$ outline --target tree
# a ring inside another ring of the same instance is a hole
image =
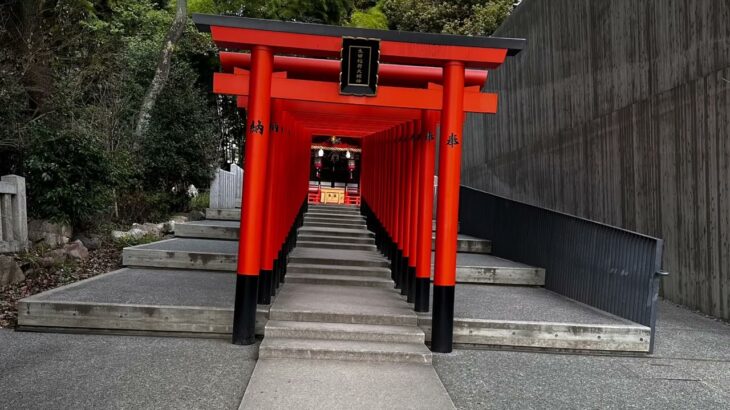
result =
[[[151,113],[153,109],[157,99],[164,88],[168,78],[170,70],[172,56],[176,45],[185,30],[187,23],[187,0],[177,0],[175,17],[168,31],[168,33],[163,43],[154,76],[146,92],[141,105],[138,116],[135,130],[135,134],[139,139],[143,136],[149,127]]]
[[[338,25],[344,23],[354,8],[354,0],[191,0],[190,7],[191,12],[214,14],[223,14],[288,21],[295,21]]]
[[[364,2],[360,3],[367,7],[364,11],[358,10],[354,10],[350,18],[349,25],[355,27],[377,29],[388,29],[388,20],[382,9],[382,0],[376,4],[372,4]]]
[[[440,1],[430,0],[383,0],[382,9],[388,20],[391,29],[410,31],[442,33],[468,35],[489,35],[495,31],[513,8],[516,0],[444,0]]]

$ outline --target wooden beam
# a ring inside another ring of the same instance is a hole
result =
[[[399,108],[442,110],[442,90],[435,90],[382,86],[378,87],[378,94],[373,97],[346,96],[339,93],[339,85],[335,83],[281,78],[272,78],[271,87],[271,98],[293,100],[319,102],[352,105],[360,105]],[[249,94],[249,77],[245,75],[239,75],[224,73],[215,73],[213,87],[215,93],[243,96]],[[497,106],[497,95],[489,93],[474,93],[470,92],[464,94],[464,112],[496,114]]]

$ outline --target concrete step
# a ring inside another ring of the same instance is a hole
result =
[[[175,238],[152,243],[124,248],[123,253],[123,264],[127,266],[173,268],[178,269],[196,269],[226,271],[235,271],[237,259],[238,241],[183,238]]]
[[[305,227],[312,223],[322,223],[332,225],[337,225],[333,227],[347,227],[351,225],[357,225],[356,230],[366,225],[365,220],[363,219],[342,220],[338,219],[322,218],[317,218],[305,217],[303,221]]]
[[[393,362],[430,364],[432,360],[432,354],[423,343],[396,343],[365,341],[354,341],[280,338],[264,338],[259,349],[259,359],[282,358],[328,360],[362,361],[373,362]]]
[[[418,320],[411,306],[406,303],[398,292],[377,288],[352,286],[320,285],[293,283],[286,282],[270,310],[270,319],[277,320],[307,322],[346,323],[359,324],[409,326],[417,326]]]
[[[287,266],[287,274],[296,273],[305,273],[323,275],[337,275],[360,276],[364,277],[391,278],[391,272],[389,268],[371,267],[347,266],[334,266],[327,264],[302,264],[290,262]]]
[[[367,227],[365,223],[355,223],[333,222],[328,220],[324,221],[316,221],[312,222],[311,220],[307,220],[304,222],[304,226],[311,227],[339,228],[358,229],[366,229]]]
[[[93,331],[109,333],[160,333],[182,337],[230,337],[232,323],[236,276],[232,273],[213,271],[138,268],[123,268],[118,270],[93,277],[31,296],[19,302],[19,327],[27,329],[64,329],[86,333]],[[269,306],[258,305],[256,316],[256,334],[262,334],[268,317]]]
[[[338,221],[356,221],[360,222],[365,220],[364,216],[357,214],[347,214],[324,212],[315,212],[309,211],[304,214],[305,219],[310,218],[314,218],[331,220]]]
[[[359,208],[353,207],[324,206],[313,206],[309,205],[308,212],[313,212],[334,213],[352,215],[360,215],[360,211]]]
[[[491,254],[491,241],[487,240],[459,234],[457,240],[457,252],[484,254]],[[435,250],[436,244],[435,232],[432,238],[432,250]]]
[[[386,268],[390,266],[390,262],[384,258],[372,252],[355,250],[343,250],[316,248],[297,248],[289,255],[289,263],[310,264],[329,264],[335,266],[350,266],[381,267]]]
[[[377,249],[374,244],[366,244],[343,242],[328,242],[317,240],[301,240],[301,238],[297,242],[297,247],[308,248],[318,248],[341,249],[357,250],[370,251],[376,251]],[[311,237],[309,238],[320,239],[319,237]]]
[[[378,288],[393,289],[394,285],[393,281],[389,278],[382,278],[362,276],[339,275],[329,274],[294,273],[288,272],[286,278],[287,283],[298,283],[322,285],[358,286],[374,287]]]
[[[495,284],[506,285],[544,286],[545,280],[545,270],[541,268],[528,265],[496,257],[491,255],[468,253],[460,253],[457,253],[457,260],[456,279],[457,283]],[[436,256],[432,253],[432,264]]]
[[[240,221],[212,220],[206,220],[184,223],[175,225],[175,237],[198,238],[228,240],[238,240],[240,228]]]
[[[240,221],[241,210],[236,208],[237,209],[216,209],[206,208],[205,215],[206,219],[211,220],[231,220]]]
[[[375,244],[375,239],[371,237],[359,237],[339,236],[325,235],[317,233],[299,233],[297,237],[298,243],[299,241],[318,242],[334,242],[354,244],[362,244],[371,245]]]
[[[369,238],[374,237],[374,233],[367,230],[361,229],[333,228],[309,227],[304,226],[298,229],[298,234],[310,234],[324,236],[356,237],[364,237]]]
[[[334,340],[366,341],[400,343],[425,343],[425,334],[421,329],[413,326],[397,326],[350,324],[311,322],[279,321],[271,320],[265,326],[265,337],[280,338],[290,338]]]

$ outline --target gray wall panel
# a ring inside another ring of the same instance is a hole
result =
[[[469,116],[466,126],[462,178],[465,185],[663,238],[665,242],[664,266],[672,275],[664,280],[662,293],[671,300],[730,320],[730,22],[730,0],[525,0],[499,30],[496,35],[528,38],[528,48],[497,70],[490,73],[486,89],[500,94],[499,113],[493,116]]]

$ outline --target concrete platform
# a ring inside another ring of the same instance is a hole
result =
[[[557,349],[638,352],[648,352],[650,341],[650,328],[632,322],[580,303],[543,288],[515,286],[499,286],[456,284],[454,343]],[[419,323],[429,338],[431,321],[430,315],[420,315]]]
[[[227,337],[231,330],[233,295],[235,291],[235,275],[213,271],[126,268],[26,298],[19,302],[19,328],[62,328],[85,331],[136,333],[165,333],[214,337]],[[586,306],[541,288],[458,284],[456,288],[455,325],[455,343],[466,344],[557,349],[646,352],[649,344],[649,329]],[[429,338],[431,314],[416,316],[397,291],[377,288],[286,283],[275,298],[277,309],[260,306],[257,318],[257,332],[262,334],[269,315],[273,320],[347,323],[395,326],[418,324]]]
[[[401,409],[442,410],[455,408],[447,392],[432,366],[408,363],[389,363],[291,359],[259,359],[241,403],[240,409]]]
[[[123,268],[118,270],[38,294],[21,300],[18,306],[19,315],[18,322],[20,328],[61,328],[90,329],[109,331],[181,333],[211,336],[230,335],[233,316],[233,303],[235,291],[235,275],[224,272],[189,270]],[[257,317],[257,329],[262,333],[268,314],[268,306],[259,306]]]
[[[457,266],[456,277],[457,283],[488,284],[543,286],[545,282],[545,269],[535,267],[485,254],[476,254],[459,252],[457,255]],[[435,254],[432,254],[432,264],[435,260]]]

